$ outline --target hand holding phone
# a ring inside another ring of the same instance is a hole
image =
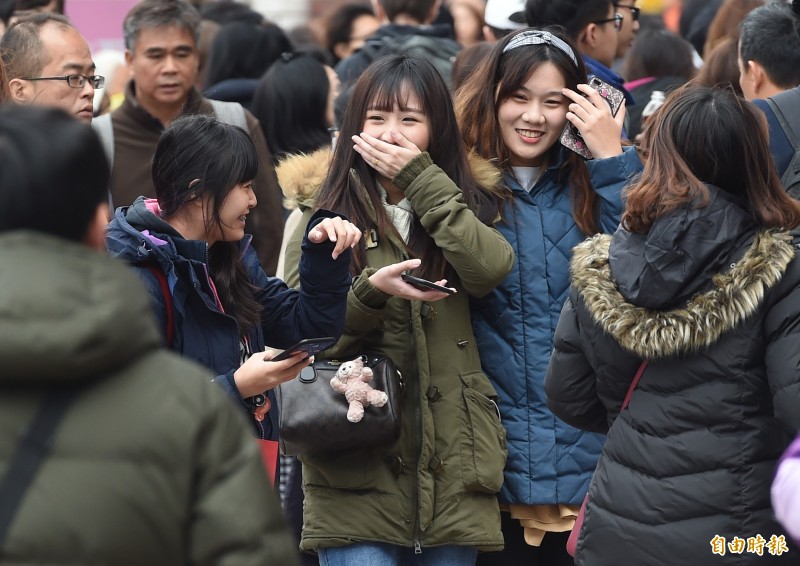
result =
[[[624,96],[623,92],[602,80],[597,77],[593,77],[587,82],[588,86],[597,91],[601,98],[608,104],[612,118],[616,117],[624,101]],[[560,141],[564,146],[580,155],[588,160],[593,159],[594,156],[587,145],[585,140],[579,129],[573,123],[568,121],[561,136]],[[594,107],[594,105],[590,103],[590,106]]]
[[[454,289],[442,286],[430,281],[406,273],[402,273],[401,277],[404,281],[423,291],[434,290],[446,293],[451,295],[456,292]]]
[[[267,361],[280,361],[285,360],[301,352],[307,352],[309,357],[314,355],[330,347],[336,343],[336,339],[332,337],[325,337],[321,338],[304,339],[285,350]]]

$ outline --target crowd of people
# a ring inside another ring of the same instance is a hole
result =
[[[105,77],[80,30],[67,18],[63,0],[0,0],[0,363],[0,563],[101,564],[542,565],[797,564],[800,547],[800,168],[800,0],[682,0],[679,21],[644,12],[635,0],[346,0],[303,27],[284,29],[245,3],[231,0],[140,0],[123,19],[124,65]],[[399,435],[387,444],[281,457],[278,474],[267,474],[261,448],[280,439],[280,385],[304,374],[314,362],[352,360],[367,352],[392,359],[403,379]],[[300,340],[333,337],[328,350],[276,355]],[[432,282],[419,288],[407,274]]]

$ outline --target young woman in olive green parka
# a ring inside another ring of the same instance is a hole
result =
[[[305,210],[300,226],[287,246],[286,281],[296,286],[301,229],[319,206],[345,213],[366,234],[352,258],[353,284],[349,293],[344,333],[335,347],[324,354],[341,360],[368,351],[388,355],[397,365],[407,383],[400,438],[391,445],[323,455],[302,456],[305,500],[301,549],[318,551],[321,564],[454,564],[473,564],[479,550],[498,550],[503,544],[496,493],[502,484],[506,453],[505,435],[496,404],[496,393],[481,367],[470,323],[469,296],[484,296],[506,276],[515,260],[510,246],[492,226],[500,209],[499,172],[487,162],[469,162],[457,129],[450,96],[435,68],[425,60],[399,55],[377,60],[359,79],[344,116],[339,143],[331,159],[326,151],[293,158],[279,167],[284,188]],[[384,292],[373,283],[375,270],[393,264],[415,267],[414,275],[455,288],[455,294],[418,290],[406,284]]]

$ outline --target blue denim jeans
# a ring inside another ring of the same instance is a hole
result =
[[[473,547],[451,545],[423,548],[421,554],[415,554],[413,549],[385,543],[359,543],[341,547],[327,548],[318,550],[320,566],[464,566],[473,566],[477,558],[477,549]]]

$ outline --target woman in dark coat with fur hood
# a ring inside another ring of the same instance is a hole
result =
[[[575,427],[609,434],[592,483],[576,556],[576,565],[635,565],[796,563],[797,552],[774,519],[770,503],[770,484],[776,462],[800,427],[800,263],[789,230],[800,224],[800,205],[783,192],[769,153],[766,125],[759,111],[727,90],[691,87],[673,93],[655,117],[642,145],[649,158],[641,177],[629,190],[621,226],[613,236],[599,235],[575,247],[571,265],[572,289],[556,330],[555,345],[545,383],[549,406],[556,415]],[[622,402],[642,360],[649,361],[625,411],[620,412]]]

